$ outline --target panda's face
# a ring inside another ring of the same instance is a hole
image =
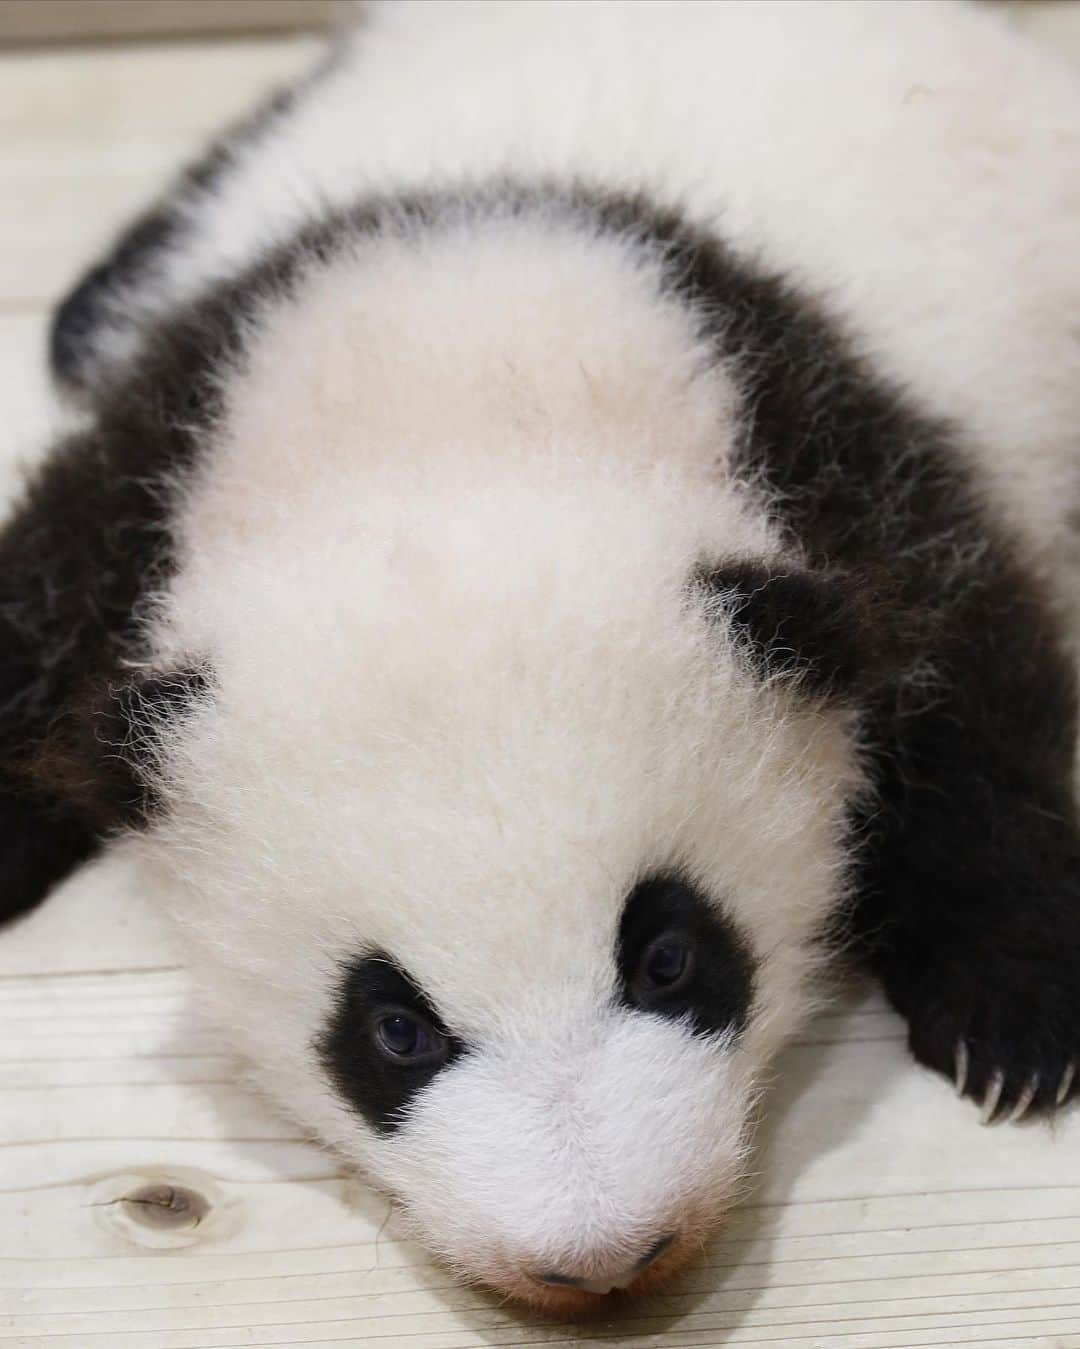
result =
[[[610,920],[605,952],[591,923],[582,923],[582,941],[593,960],[575,960],[531,983],[521,979],[455,1031],[452,998],[446,1011],[385,951],[358,955],[344,975],[336,1006],[317,1047],[332,1081],[374,1134],[368,1154],[383,1181],[406,1201],[415,1229],[463,1272],[531,1301],[565,1306],[656,1279],[698,1249],[704,1234],[733,1197],[747,1140],[742,1135],[753,1089],[752,1072],[737,1048],[754,1000],[754,962],[747,944],[719,903],[682,875],[650,876],[631,888],[618,907],[603,905]]]

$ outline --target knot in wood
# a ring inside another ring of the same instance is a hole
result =
[[[184,1229],[196,1227],[207,1215],[211,1207],[209,1201],[196,1191],[181,1186],[164,1183],[145,1185],[122,1198],[122,1202],[127,1213],[136,1221],[153,1228]]]

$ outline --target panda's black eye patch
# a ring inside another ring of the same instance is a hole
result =
[[[691,882],[675,874],[648,877],[632,889],[623,908],[616,949],[622,1003],[641,1011],[676,1018],[687,1017],[700,1034],[745,1026],[753,995],[754,969],[750,950],[732,923]]]
[[[464,1052],[464,1045],[441,1024],[436,1011],[417,984],[386,955],[374,952],[347,965],[327,1027],[316,1042],[316,1051],[339,1093],[379,1132],[391,1132],[403,1122],[411,1099],[444,1067]]]

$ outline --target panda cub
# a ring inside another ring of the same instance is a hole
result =
[[[1080,195],[1076,190],[1080,86],[991,14],[957,4],[450,3],[375,5],[321,66],[217,142],[59,307],[51,337],[55,375],[84,418],[41,465],[0,533],[0,859],[5,917],[26,910],[95,849],[122,835],[177,921],[204,1001],[252,1061],[268,1092],[399,1200],[418,1237],[462,1275],[557,1312],[658,1283],[692,1255],[735,1199],[769,1060],[809,1007],[817,973],[844,948],[876,976],[909,1026],[912,1052],[998,1119],[1054,1110],[1074,1095],[1080,1042],[1080,842],[1075,791],[1077,514],[1080,507]]]

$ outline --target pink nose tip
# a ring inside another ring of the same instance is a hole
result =
[[[596,1294],[605,1294],[625,1287],[660,1258],[669,1248],[674,1240],[675,1233],[668,1233],[656,1240],[636,1262],[607,1274],[594,1274],[590,1276],[576,1275],[559,1271],[546,1271],[537,1276],[540,1282],[554,1287],[568,1287]]]

